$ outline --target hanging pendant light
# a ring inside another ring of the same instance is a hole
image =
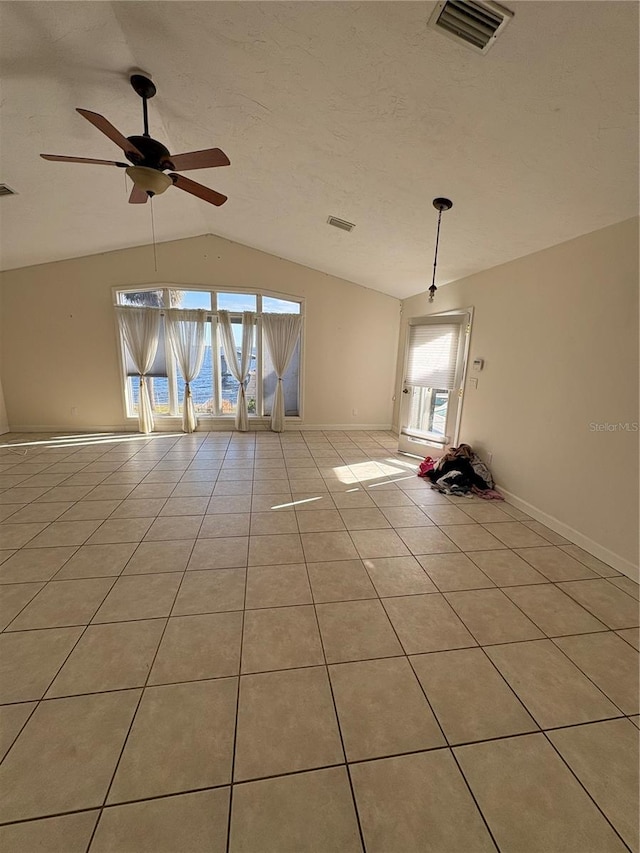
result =
[[[443,211],[449,210],[453,205],[452,201],[446,198],[435,198],[432,203],[438,212],[437,233],[436,238],[433,271],[432,283],[429,289],[429,298],[428,300],[431,304],[434,300],[434,296],[437,289],[435,284],[436,276],[437,261],[439,240],[441,220]]]

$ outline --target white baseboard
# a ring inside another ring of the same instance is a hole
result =
[[[638,583],[640,573],[638,566],[596,542],[584,534],[508,491],[496,483],[496,488],[509,502],[549,528],[583,549],[613,568],[621,572]]]
[[[388,431],[392,428],[389,423],[383,424],[370,423],[356,424],[352,423],[346,424],[309,424],[301,423],[295,426],[292,424],[288,427],[293,430],[308,431]]]

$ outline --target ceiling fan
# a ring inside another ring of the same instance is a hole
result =
[[[144,135],[125,137],[102,115],[88,110],[77,108],[77,112],[85,118],[120,147],[129,163],[116,161],[45,154],[40,155],[45,160],[106,165],[124,168],[134,184],[129,200],[133,204],[147,203],[148,198],[165,191],[169,186],[174,186],[219,207],[228,197],[220,193],[177,173],[176,169],[182,171],[230,165],[230,161],[224,152],[217,148],[172,155],[166,147],[149,135],[147,101],[156,94],[156,87],[148,77],[135,73],[129,78],[133,88],[143,101]]]

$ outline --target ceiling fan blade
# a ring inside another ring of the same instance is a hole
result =
[[[97,164],[119,166],[117,167],[126,168],[129,164],[116,161],[88,158],[84,158],[47,154],[40,154],[41,158],[51,161]]]
[[[170,156],[170,162],[174,169],[182,171],[230,165],[230,162],[226,154],[218,148],[204,150],[184,153]]]
[[[76,107],[76,111],[80,114],[115,143],[127,154],[134,154],[143,159],[144,155],[104,117],[97,113]]]
[[[228,197],[203,185],[183,176],[173,173],[169,173],[169,176],[172,180],[175,186],[199,198],[217,206],[220,206],[226,202]]]
[[[139,186],[134,185],[128,200],[130,204],[143,204],[148,201],[149,197],[145,191],[138,187]]]

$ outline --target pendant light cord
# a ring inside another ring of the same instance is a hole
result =
[[[440,209],[438,216],[437,231],[435,249],[433,269],[432,283],[432,287],[435,287],[436,272],[439,241],[440,229],[442,213],[442,209]]]
[[[433,205],[438,211],[438,217],[434,257],[432,283],[429,289],[429,298],[428,300],[431,304],[434,300],[434,296],[437,289],[435,282],[436,278],[437,263],[439,246],[439,242],[441,223],[441,219],[443,211],[451,209],[453,205],[450,199],[444,198],[437,198],[433,200]]]

